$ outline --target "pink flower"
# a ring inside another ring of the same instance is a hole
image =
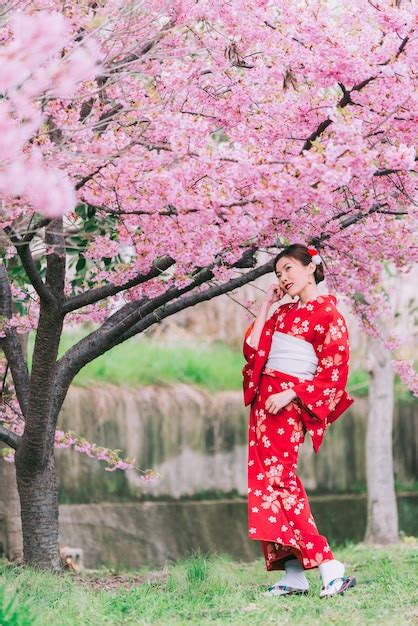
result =
[[[404,360],[393,360],[392,363],[394,371],[399,375],[402,381],[408,389],[412,391],[415,396],[418,396],[418,373],[415,371],[412,359],[408,361]]]

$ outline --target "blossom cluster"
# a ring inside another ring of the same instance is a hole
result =
[[[55,0],[33,0],[23,9],[12,10],[0,29],[0,95],[0,194],[2,199],[1,226],[30,219],[36,212],[53,217],[64,214],[78,237],[66,236],[67,254],[79,262],[79,281],[69,271],[64,292],[67,298],[89,288],[106,284],[119,285],[149,271],[156,259],[169,255],[175,262],[172,269],[123,293],[126,301],[157,297],[170,286],[183,287],[195,274],[196,269],[214,265],[214,282],[223,282],[237,274],[230,267],[248,247],[271,251],[286,242],[314,242],[322,259],[330,289],[346,295],[358,315],[374,324],[387,304],[380,288],[385,262],[404,273],[417,261],[416,228],[416,123],[418,108],[415,87],[417,6],[414,0],[331,3],[315,0],[302,4],[287,1],[246,0],[244,11],[242,0],[166,0],[59,3]],[[117,296],[72,313],[66,320],[103,322],[117,304]],[[23,330],[36,324],[38,299],[29,291],[19,299],[30,320],[15,316],[9,323]],[[80,219],[79,206],[94,208],[95,219]],[[17,253],[10,245],[5,250],[4,261],[17,261]],[[414,384],[404,365],[403,378]]]
[[[53,157],[43,150],[41,137],[46,128],[41,128],[47,121],[43,113],[42,98],[73,97],[78,83],[94,76],[98,69],[96,65],[100,57],[100,49],[92,38],[86,38],[80,46],[72,46],[71,32],[63,15],[57,11],[27,13],[16,11],[0,30],[0,92],[2,96],[0,103],[0,195],[6,218],[11,216],[6,210],[9,205],[13,206],[13,198],[18,198],[25,205],[50,217],[58,216],[73,209],[77,201],[73,183],[64,167],[56,167]]]

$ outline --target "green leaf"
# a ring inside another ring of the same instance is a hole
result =
[[[87,205],[83,203],[80,203],[75,209],[76,214],[83,219],[86,219],[87,215]]]
[[[76,270],[77,272],[85,268],[86,264],[86,260],[84,256],[80,255],[76,265]]]

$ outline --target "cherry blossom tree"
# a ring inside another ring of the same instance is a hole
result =
[[[272,270],[271,262],[257,265],[257,250],[272,252],[294,240],[320,246],[331,285],[346,296],[365,323],[373,324],[385,302],[379,287],[383,264],[390,260],[401,273],[414,263],[415,156],[413,130],[418,110],[413,84],[417,59],[415,2],[355,0],[335,6],[320,0],[299,3],[259,0],[131,0],[81,1],[64,5],[53,0],[39,0],[2,9],[0,61],[1,122],[0,161],[1,225],[5,239],[0,270],[1,343],[17,399],[9,405],[0,425],[0,440],[14,449],[22,516],[25,561],[58,569],[58,493],[54,457],[59,412],[73,377],[90,361],[176,312],[235,289]],[[88,319],[98,327],[58,359],[58,348],[63,327]],[[30,375],[17,335],[34,328],[36,336]],[[416,392],[418,380],[410,365],[403,363],[396,367]]]

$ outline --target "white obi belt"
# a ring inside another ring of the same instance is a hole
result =
[[[300,378],[308,380],[312,380],[316,372],[318,362],[318,358],[311,343],[297,337],[278,331],[273,332],[271,348],[265,367]],[[250,345],[250,337],[246,340]]]

